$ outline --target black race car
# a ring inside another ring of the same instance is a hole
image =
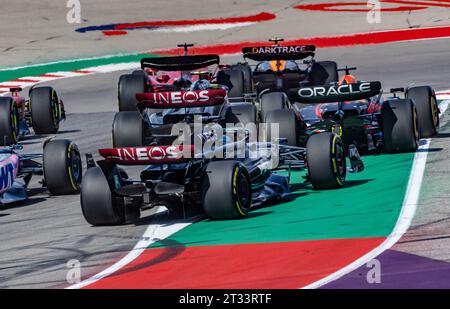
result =
[[[307,180],[316,189],[338,188],[344,185],[347,169],[343,144],[338,135],[329,132],[312,136],[308,141],[307,148],[296,147],[266,143],[256,144],[247,144],[245,138],[231,142],[224,142],[222,147],[216,147],[211,151],[215,153],[228,147],[235,148],[243,146],[243,156],[225,154],[223,158],[212,157],[200,147],[198,153],[195,146],[181,146],[167,145],[102,149],[98,151],[104,159],[95,162],[88,154],[88,168],[81,185],[81,201],[82,211],[86,221],[93,225],[114,225],[129,222],[140,217],[141,210],[152,208],[156,206],[164,206],[171,212],[185,217],[202,212],[211,219],[229,219],[245,217],[252,207],[258,206],[263,203],[281,201],[291,198],[289,182],[289,171],[308,169]],[[121,165],[147,165],[140,174],[139,179],[131,179]],[[218,141],[216,131],[202,131],[193,133],[202,140],[204,145],[212,140]],[[277,172],[284,171],[284,175]]]
[[[355,146],[361,151],[365,152],[374,151],[384,151],[389,153],[400,152],[414,152],[418,147],[420,138],[428,138],[436,135],[439,127],[439,111],[434,90],[429,86],[418,86],[406,88],[395,88],[390,90],[391,96],[384,97],[380,81],[371,82],[359,81],[348,72],[353,68],[346,68],[341,83],[327,86],[311,87],[302,87],[290,90],[290,94],[295,101],[294,105],[306,125],[305,129],[299,132],[299,139],[305,142],[313,133],[331,131],[341,136],[346,147]],[[399,97],[396,93],[404,93],[403,97]]]
[[[279,175],[274,171],[308,169],[307,180],[316,189],[338,188],[344,185],[347,169],[344,145],[339,136],[328,132],[311,136],[305,147],[290,146],[282,136],[270,142],[258,142],[251,139],[252,134],[244,126],[224,127],[220,125],[225,118],[220,111],[232,104],[227,102],[226,88],[212,88],[201,90],[151,92],[138,94],[138,109],[161,109],[163,113],[153,113],[167,122],[167,128],[176,128],[176,133],[156,135],[154,127],[145,132],[142,125],[137,132],[132,125],[143,122],[144,113],[135,112],[139,117],[133,122],[129,119],[123,122],[122,131],[126,124],[130,130],[125,132],[130,138],[122,140],[127,142],[137,135],[139,144],[98,150],[103,159],[96,163],[88,154],[88,169],[83,178],[81,193],[81,204],[85,219],[93,225],[109,225],[120,224],[139,217],[141,210],[164,204],[171,212],[186,214],[189,210],[200,208],[212,219],[226,219],[243,217],[252,207],[267,201],[284,199],[289,196],[289,176]],[[119,165],[147,165],[140,174],[140,179],[132,180]],[[356,150],[349,170],[354,173],[362,170],[354,163],[360,161]],[[192,121],[193,116],[203,116],[208,120],[197,122],[198,128]],[[205,112],[206,108],[219,109],[217,114]],[[183,110],[180,114],[165,111],[176,108]],[[179,135],[180,127],[184,132]],[[197,107],[201,111],[193,112]]]
[[[220,59],[218,55],[201,55],[187,56],[145,58],[141,60],[142,70],[136,71],[131,74],[122,76],[119,82],[119,101],[122,107],[115,117],[113,123],[112,134],[114,147],[143,146],[143,145],[160,144],[169,145],[178,135],[172,132],[173,125],[180,122],[194,125],[194,119],[200,117],[203,123],[218,123],[225,127],[227,123],[232,124],[240,123],[244,125],[255,122],[256,112],[256,107],[245,102],[232,102],[228,101],[229,89],[226,85],[230,83],[230,74],[219,65]]]

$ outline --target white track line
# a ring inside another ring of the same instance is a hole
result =
[[[121,63],[104,65],[86,68],[81,70],[67,71],[50,72],[46,74],[36,76],[32,76],[22,77],[16,81],[10,81],[0,82],[0,91],[4,91],[5,92],[0,92],[0,96],[5,96],[9,94],[9,88],[2,88],[1,86],[10,85],[17,86],[23,88],[30,87],[41,83],[65,78],[80,77],[89,75],[109,73],[117,71],[128,70],[136,69],[140,67],[140,62],[124,62],[126,63]],[[34,80],[37,82],[25,82],[20,80]],[[46,75],[55,75],[53,76],[44,76]]]
[[[158,224],[150,224],[142,236],[141,239],[127,255],[103,271],[77,284],[67,287],[67,289],[79,289],[91,284],[116,272],[137,258],[153,243],[166,238],[193,223],[198,218],[194,218],[183,222],[172,224],[168,223]]]
[[[362,266],[393,246],[403,235],[409,228],[416,211],[418,201],[425,168],[427,159],[428,151],[431,139],[421,139],[419,148],[415,155],[408,183],[407,189],[400,214],[395,226],[391,233],[382,244],[365,255],[361,257],[345,267],[330,275],[320,280],[306,286],[302,289],[315,289],[334,281]],[[440,103],[440,118],[444,114],[450,102],[449,100]]]
[[[335,280],[356,269],[377,256],[394,245],[408,229],[415,213],[427,157],[427,150],[429,147],[430,139],[421,139],[421,145],[415,155],[406,193],[401,212],[399,218],[393,231],[381,245],[344,268],[328,276],[305,287],[305,289],[317,288]],[[171,225],[166,223],[162,225],[160,224],[150,224],[142,236],[142,238],[126,256],[114,264],[103,271],[77,284],[68,287],[68,289],[77,289],[82,288],[116,272],[140,256],[148,246],[155,242],[166,238],[193,223],[197,218],[188,221]],[[440,106],[442,116],[447,108],[450,101],[444,101]]]

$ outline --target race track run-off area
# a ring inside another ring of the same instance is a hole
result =
[[[437,91],[441,117],[441,135],[431,139],[422,139],[417,153],[367,155],[363,157],[365,169],[362,173],[348,174],[345,187],[334,190],[315,191],[305,182],[305,172],[293,172],[291,176],[293,199],[284,203],[265,205],[252,211],[245,219],[214,221],[199,217],[169,221],[163,215],[118,227],[93,227],[82,220],[78,196],[63,198],[37,194],[49,218],[54,214],[60,222],[54,233],[60,243],[54,244],[52,231],[41,237],[37,228],[28,232],[20,231],[18,238],[24,242],[23,250],[36,249],[21,257],[21,248],[17,249],[0,270],[1,287],[40,287],[40,276],[45,277],[44,287],[100,289],[135,288],[177,289],[194,288],[263,288],[337,288],[418,287],[450,287],[450,270],[447,255],[434,254],[440,258],[427,258],[409,250],[415,236],[408,234],[414,219],[419,221],[416,226],[421,227],[420,199],[424,187],[423,180],[430,165],[435,164],[435,156],[447,148],[433,145],[449,138],[450,127],[447,107],[450,101],[450,72],[441,72],[430,83]],[[142,57],[179,54],[180,50],[160,43],[157,48],[142,52],[132,52],[0,69],[0,95],[8,95],[9,88],[19,86],[25,88],[38,84],[55,85],[68,109],[68,121],[64,124],[61,136],[73,138],[83,153],[96,153],[97,148],[110,146],[111,121],[116,110],[117,76],[137,68]],[[388,79],[389,86],[407,86],[410,78],[418,76],[419,84],[428,84],[427,77],[433,74],[424,71],[430,58],[445,59],[450,35],[450,26],[441,25],[434,27],[396,27],[392,30],[362,31],[337,35],[319,35],[286,39],[286,44],[315,44],[327,59],[335,59],[342,65],[358,63],[369,79]],[[191,51],[196,54],[219,53],[228,63],[243,60],[237,55],[243,46],[267,44],[259,38],[241,40],[237,29],[232,41],[217,43],[211,40],[196,45]],[[103,40],[133,37],[142,30],[125,28],[127,23],[112,26],[106,23],[79,31],[79,35],[101,35]],[[66,282],[67,261],[73,258],[93,264],[82,270],[81,283]],[[16,232],[14,212],[26,211],[16,206],[0,211],[0,223]],[[378,261],[381,265],[382,283],[369,283],[370,272]],[[26,140],[24,149],[41,150],[38,141]],[[429,281],[404,275],[416,273],[418,268],[428,275]],[[395,77],[396,71],[381,71],[402,62],[401,77]],[[253,21],[253,13],[240,14],[245,22]],[[259,13],[269,22],[276,19],[274,14]],[[318,9],[306,5],[291,9],[295,11]],[[440,209],[432,209],[443,216],[434,221],[445,220],[446,212]],[[433,70],[446,69],[445,64],[434,63]],[[27,207],[39,214],[39,203]],[[146,30],[156,31],[154,24],[149,23]],[[116,242],[122,242],[119,247],[107,247]],[[25,262],[18,266],[13,263],[21,259]],[[45,252],[58,252],[47,257]],[[65,224],[70,232],[64,233]]]

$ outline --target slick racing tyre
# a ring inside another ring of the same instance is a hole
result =
[[[11,97],[0,97],[0,146],[7,146],[16,144],[18,142],[19,130],[19,112],[16,105]]]
[[[244,85],[243,92],[246,93],[252,93],[253,91],[253,79],[251,67],[247,64],[236,64],[231,66],[231,69],[235,70],[239,70],[242,71],[244,80]]]
[[[294,111],[290,109],[276,109],[278,110],[273,110],[267,113],[264,121],[266,128],[261,128],[266,130],[266,142],[275,142],[272,139],[280,138],[287,139],[286,145],[293,146],[297,146],[298,139],[297,132],[297,123],[296,116]],[[272,125],[278,124],[278,136],[272,129]]]
[[[312,86],[318,86],[329,85],[330,83],[337,82],[339,77],[337,69],[337,63],[333,61],[320,61],[318,62],[314,62],[312,66],[311,71],[309,75],[309,81]]]
[[[147,88],[147,78],[145,74],[141,73],[136,73],[132,74],[128,74],[120,76],[118,84],[118,101],[119,111],[137,111],[137,104],[138,102],[136,98],[136,93],[145,93]]]
[[[316,189],[330,189],[340,187],[344,185],[346,174],[346,160],[344,146],[339,136],[329,132],[328,132],[311,135],[307,143],[307,162],[309,178],[315,190]]]
[[[261,106],[260,104],[261,112],[261,122],[265,122],[266,117],[269,112],[274,110],[283,109],[286,107],[286,95],[282,92],[270,92],[272,93],[267,93],[262,95],[261,98]]]
[[[217,77],[217,83],[228,87],[228,98],[232,101],[242,101],[243,96],[245,87],[244,80],[244,75],[242,70],[238,69],[230,68],[232,69],[227,69],[219,71]]]
[[[438,132],[439,124],[439,112],[436,97],[432,88],[428,86],[420,86],[418,87],[412,87],[407,90],[406,96],[413,101],[417,111],[419,138],[427,138],[435,136]]]
[[[141,115],[138,111],[128,111],[116,113],[113,121],[112,132],[113,147],[130,147],[145,146],[145,136],[146,124]]]
[[[58,132],[59,126],[60,116],[61,118],[60,111],[59,100],[56,91],[51,87],[37,87],[33,88],[29,96],[30,101],[29,102],[31,111],[32,125],[33,129],[36,134],[54,134]]]
[[[385,152],[390,153],[409,152],[413,152],[418,148],[419,138],[417,115],[416,108],[412,100],[408,99],[399,99],[395,100],[390,100],[383,103],[381,111],[381,119],[383,136]]]
[[[117,225],[125,223],[125,212],[123,208],[118,206],[112,192],[108,182],[103,172],[100,167],[92,167],[87,169],[82,181],[80,198],[82,211],[83,215],[87,222],[95,226],[108,225]]]
[[[134,71],[130,74],[135,75],[144,76],[146,78],[148,77],[148,73],[146,71],[142,70],[136,70]]]
[[[77,145],[68,140],[52,140],[44,144],[43,166],[45,183],[48,189],[53,195],[65,195],[78,193],[82,177],[82,163],[80,154]]]
[[[251,206],[252,199],[251,182],[247,170],[240,162],[232,160],[222,160],[218,161],[210,161],[206,167],[204,176],[201,185],[201,193],[204,211],[207,216],[212,219],[230,219],[241,218],[246,216]]]
[[[247,103],[235,103],[226,107],[232,111],[226,112],[226,123],[236,124],[240,123],[244,126],[250,123],[256,123],[256,118],[257,110],[255,105]]]

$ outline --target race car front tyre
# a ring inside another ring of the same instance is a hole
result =
[[[145,134],[146,124],[142,116],[138,111],[134,111],[117,112],[113,120],[112,133],[113,147],[130,147],[145,146]]]
[[[44,144],[43,166],[45,183],[49,191],[54,195],[61,195],[74,194],[79,192],[80,185],[82,177],[82,163],[80,154],[77,145],[68,140],[51,140]]]
[[[141,73],[137,73],[133,74],[128,74],[120,76],[118,84],[118,101],[119,111],[137,111],[137,104],[138,102],[136,98],[136,93],[145,93],[147,88],[146,83],[147,83],[147,79],[145,75]]]
[[[261,121],[264,123],[268,112],[279,109],[281,109],[285,108],[286,104],[286,95],[282,92],[272,92],[264,94],[261,97],[261,106],[260,104],[261,112]]]
[[[117,225],[125,223],[125,213],[123,209],[117,205],[107,180],[103,172],[100,167],[90,167],[85,174],[81,186],[81,193],[80,198],[82,211],[83,215],[87,222],[95,226],[110,225]]]
[[[204,177],[202,178],[201,189],[202,199],[204,212],[209,218],[218,220],[225,219],[230,219],[241,218],[246,216],[251,206],[252,199],[251,182],[247,170],[240,162],[232,160],[222,160],[218,161],[210,161],[206,167]]]
[[[260,130],[265,130],[266,134],[265,134],[267,142],[275,142],[279,138],[288,140],[283,144],[291,146],[297,146],[298,139],[297,132],[297,123],[296,116],[294,111],[290,109],[276,109],[278,110],[273,110],[267,113],[264,121],[265,127],[260,126]],[[278,134],[276,134],[276,127],[273,126],[278,126]]]
[[[346,172],[346,160],[344,146],[342,141],[338,135],[328,132],[311,135],[307,143],[307,165],[309,178],[315,190],[322,189],[331,189],[343,186],[345,182]]]
[[[339,77],[337,69],[337,63],[333,61],[320,61],[318,62],[314,62],[311,69],[309,76],[309,81],[312,86],[319,86],[328,85],[334,82],[338,82]]]
[[[33,129],[36,134],[54,134],[58,132],[59,128],[60,115],[60,111],[59,100],[56,91],[51,87],[36,87],[31,90],[29,97],[29,102],[31,111],[32,125]]]
[[[436,97],[432,88],[428,86],[419,86],[417,87],[413,87],[408,89],[406,93],[407,98],[412,99],[414,102],[417,111],[419,138],[427,138],[435,136],[437,134],[439,126],[439,112]]]
[[[231,69],[219,70],[217,77],[217,84],[224,85],[228,87],[228,98],[232,101],[242,101],[243,96],[245,87],[244,82],[244,75],[242,71],[243,70],[230,68]]]
[[[19,128],[19,112],[16,105],[11,97],[0,97],[0,146],[7,146],[16,144],[18,142]]]
[[[413,152],[418,148],[419,138],[417,115],[415,104],[411,99],[397,99],[387,101],[382,104],[381,115],[381,120],[384,146],[385,152],[390,153],[409,152]]]

